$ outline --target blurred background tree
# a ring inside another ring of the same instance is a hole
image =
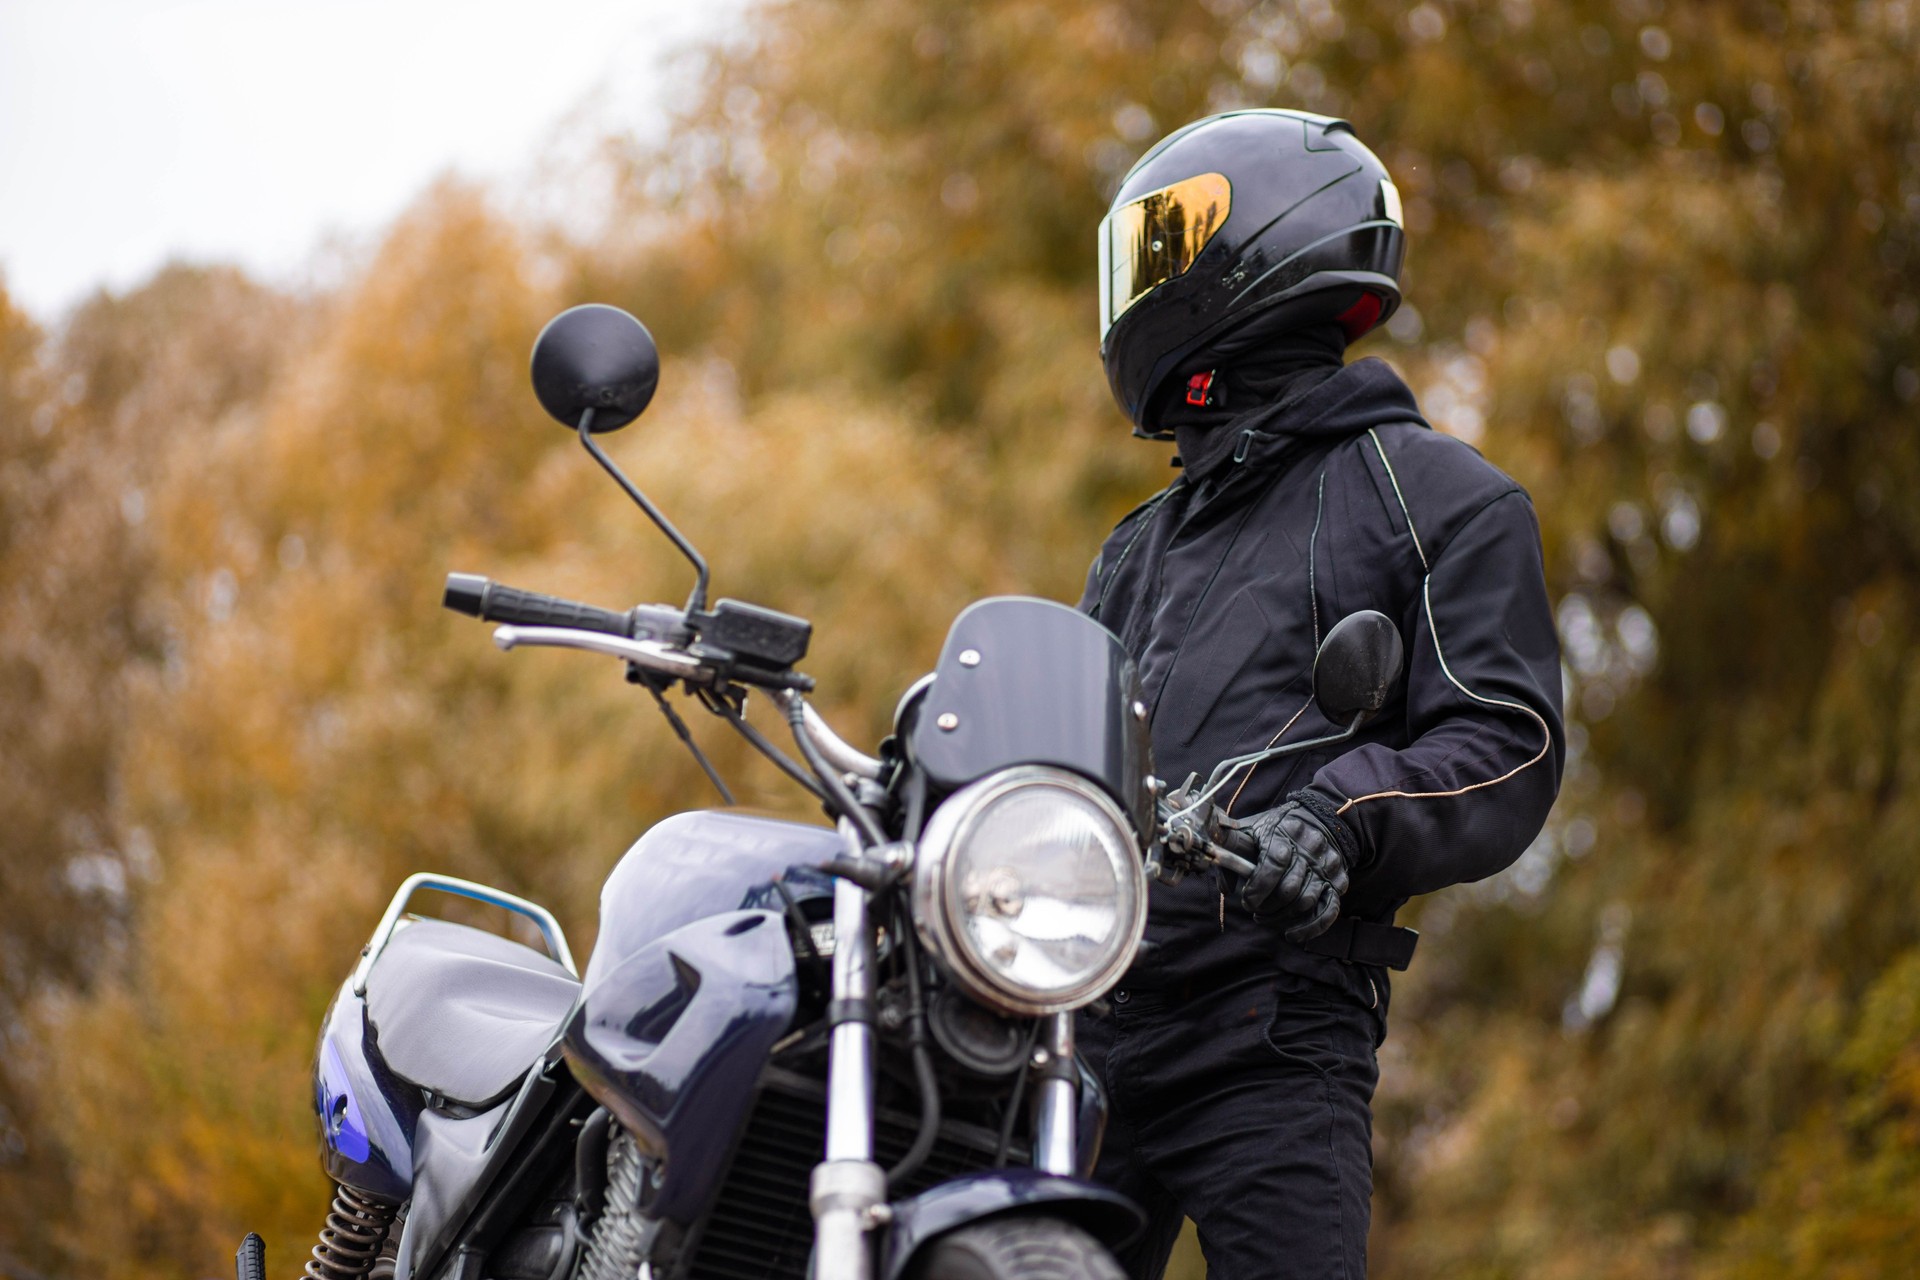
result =
[[[623,143],[620,232],[586,242],[509,222],[472,189],[436,188],[337,294],[287,299],[223,271],[171,270],[128,297],[100,297],[47,333],[0,305],[0,713],[7,727],[0,832],[0,1272],[183,1277],[218,1271],[241,1230],[264,1229],[285,1266],[321,1217],[305,1076],[315,1021],[393,883],[419,866],[476,876],[548,901],[590,938],[595,887],[628,839],[706,785],[626,688],[589,663],[505,660],[434,605],[442,571],[477,568],[594,599],[678,598],[685,571],[535,408],[522,379],[532,333],[553,309],[588,298],[624,304],[652,325],[668,356],[661,405],[613,447],[711,556],[722,590],[813,616],[829,709],[872,734],[966,599],[1010,589],[1070,598],[1111,520],[1165,481],[1166,449],[1129,441],[1097,367],[1091,232],[1125,167],[1162,132],[1210,110],[1278,103],[1348,116],[1406,195],[1409,307],[1365,348],[1403,370],[1432,418],[1527,484],[1541,512],[1566,655],[1574,760],[1551,827],[1511,872],[1410,909],[1428,941],[1397,995],[1378,1108],[1374,1274],[1385,1276],[1893,1275],[1920,1241],[1920,670],[1911,645],[1920,580],[1920,444],[1909,424],[1920,389],[1920,55],[1910,6],[1731,0],[1126,1],[786,0],[709,55],[699,93],[663,147]],[[774,777],[714,738],[753,802],[795,808]]]

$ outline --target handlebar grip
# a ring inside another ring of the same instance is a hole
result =
[[[624,637],[632,636],[632,615],[539,593],[505,586],[478,575],[449,573],[442,602],[446,608],[485,620],[523,625],[573,628]]]
[[[1242,827],[1225,827],[1221,831],[1215,843],[1232,853],[1251,861],[1257,861],[1261,852],[1259,843],[1250,830]]]

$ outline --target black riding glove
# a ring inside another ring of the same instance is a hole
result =
[[[1285,804],[1243,820],[1240,825],[1254,837],[1260,850],[1255,869],[1241,890],[1241,901],[1257,918],[1286,924],[1285,938],[1299,944],[1324,933],[1338,918],[1343,895],[1349,890],[1355,843],[1351,832],[1325,801],[1311,793],[1296,792]]]

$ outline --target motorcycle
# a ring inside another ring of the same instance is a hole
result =
[[[313,1076],[323,1165],[337,1192],[304,1274],[314,1280],[960,1280],[1110,1280],[1121,1275],[1109,1252],[1138,1229],[1138,1209],[1090,1180],[1106,1115],[1101,1085],[1074,1053],[1074,1016],[1114,987],[1140,949],[1150,876],[1170,879],[1207,864],[1250,869],[1251,844],[1210,801],[1235,769],[1353,734],[1399,669],[1398,635],[1359,614],[1332,630],[1315,664],[1315,694],[1346,734],[1246,756],[1171,794],[1152,776],[1147,717],[1131,658],[1103,626],[1060,604],[1016,596],[979,601],[955,619],[934,670],[905,692],[888,736],[871,755],[841,739],[809,702],[807,620],[709,593],[706,560],[603,451],[595,438],[638,418],[658,385],[658,354],[647,330],[622,310],[591,304],[561,313],[541,332],[531,360],[535,395],[691,562],[696,580],[686,604],[614,611],[453,573],[446,606],[493,623],[500,649],[568,648],[615,658],[651,696],[724,798],[728,790],[665,695],[678,689],[729,726],[820,803],[831,827],[700,809],[659,822],[625,853],[602,888],[599,937],[581,977],[556,917],[524,898],[448,876],[415,873],[396,892],[324,1018]],[[409,912],[423,889],[473,899],[524,918],[541,937],[546,954],[494,933]],[[780,709],[799,755],[793,759],[746,718],[755,692]],[[250,1234],[235,1257],[239,1280],[264,1276],[264,1245]]]

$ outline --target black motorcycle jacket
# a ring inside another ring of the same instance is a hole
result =
[[[1406,652],[1405,674],[1385,708],[1346,743],[1265,764],[1223,789],[1219,799],[1236,816],[1271,808],[1302,787],[1318,793],[1353,833],[1360,856],[1341,916],[1384,922],[1411,896],[1491,875],[1513,863],[1541,829],[1557,793],[1564,760],[1559,652],[1535,515],[1526,491],[1462,442],[1429,429],[1401,379],[1380,359],[1315,372],[1284,397],[1208,424],[1203,435],[1180,433],[1186,467],[1170,486],[1125,517],[1103,545],[1079,607],[1116,632],[1140,665],[1159,776],[1174,785],[1230,756],[1337,732],[1312,703],[1311,672],[1317,645],[1334,622],[1356,610],[1379,609],[1398,624]],[[1141,971],[1188,970],[1251,952],[1284,953],[1292,947],[1229,900],[1214,875],[1154,888]]]

